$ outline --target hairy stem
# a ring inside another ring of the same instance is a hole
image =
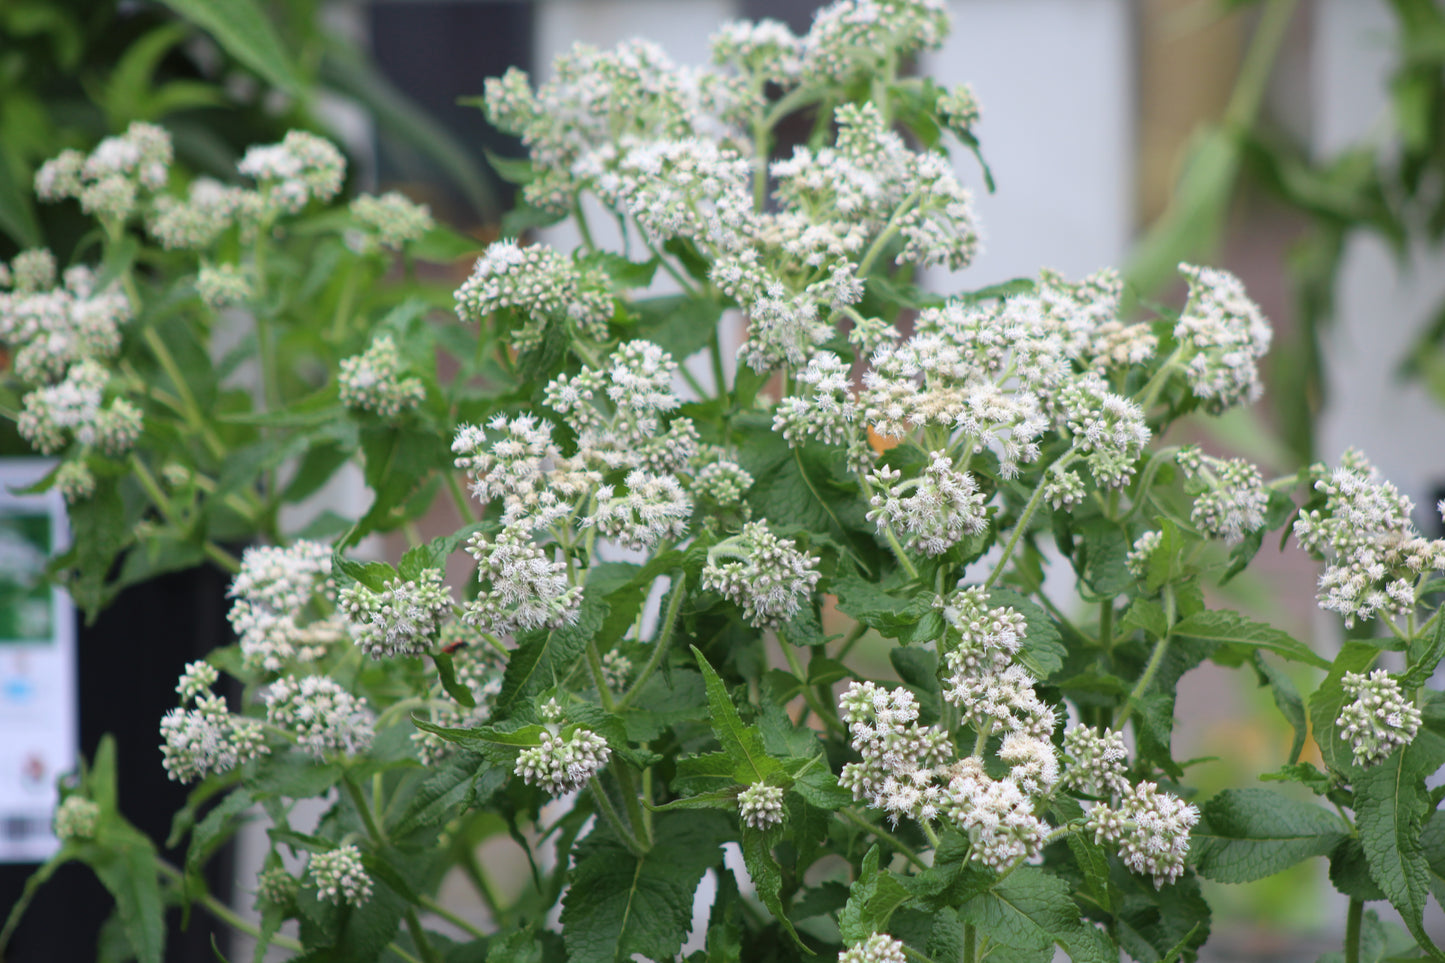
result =
[[[1346,923],[1346,929],[1344,947],[1344,963],[1359,963],[1360,957],[1361,929],[1363,910],[1363,901],[1353,897],[1349,904]]]
[[[660,665],[668,650],[676,624],[681,602],[685,594],[686,574],[682,573],[673,587],[667,610],[663,618],[663,626],[648,661],[631,687],[615,705],[618,710],[627,708]]]

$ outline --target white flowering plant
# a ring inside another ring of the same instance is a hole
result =
[[[1218,415],[1256,400],[1271,328],[1233,275],[1186,265],[1183,309],[1130,319],[1114,271],[1072,281],[1055,274],[939,297],[914,283],[920,268],[966,266],[979,250],[979,227],[948,148],[978,153],[973,96],[905,73],[910,57],[941,42],[949,22],[937,0],[838,0],[800,37],[776,22],[729,24],[713,38],[713,65],[686,71],[648,43],[572,50],[540,88],[516,70],[485,86],[488,118],[526,143],[531,160],[509,169],[525,199],[512,224],[573,223],[581,242],[572,252],[508,238],[487,246],[426,349],[454,356],[447,380],[411,355],[418,329],[383,325],[361,332],[324,387],[269,408],[257,427],[316,426],[290,457],[358,456],[376,502],[329,542],[307,534],[245,548],[231,591],[236,643],[187,668],[161,729],[163,763],[173,778],[198,784],[172,842],[190,841],[185,867],[169,866],[119,820],[101,759],[65,796],[58,861],[85,859],[108,881],[116,852],[129,859],[117,917],[136,957],[158,961],[162,906],[195,904],[268,946],[307,960],[777,960],[904,961],[1195,959],[1211,928],[1200,878],[1244,884],[1322,855],[1349,907],[1343,959],[1399,942],[1438,957],[1422,920],[1445,850],[1431,775],[1445,759],[1445,702],[1427,683],[1445,651],[1436,597],[1445,549],[1413,528],[1409,501],[1357,455],[1269,481],[1248,461],[1158,441],[1175,422]],[[1266,683],[1295,736],[1269,783],[1201,797],[1172,748],[1176,690],[1206,660]],[[1318,601],[1361,629],[1333,658],[1212,600],[1278,529],[1325,562]],[[255,812],[265,819],[268,849],[249,920],[206,893],[197,868]],[[96,404],[69,422],[31,402],[27,437],[93,458],[147,437],[149,421]],[[264,210],[304,208],[321,178],[312,143],[247,155]],[[350,557],[358,538],[418,515],[437,491],[454,493],[462,527],[412,547],[394,564]],[[72,159],[41,175],[41,192],[121,196]],[[101,350],[51,366],[39,355],[44,391],[115,355]],[[808,140],[776,158],[779,123],[799,113],[813,119]],[[527,854],[519,879],[478,855],[510,840]],[[10,265],[11,299],[47,289],[23,263]],[[1326,673],[1306,700],[1284,664]],[[1393,904],[1404,931],[1363,910],[1371,900]],[[722,347],[728,318],[743,319],[736,359]],[[244,501],[274,490],[265,478],[231,492]],[[592,232],[600,211],[616,225],[615,244]],[[466,898],[439,895],[452,874],[471,887]],[[223,671],[243,685],[238,699],[217,690]],[[860,655],[885,652],[892,678]],[[169,521],[161,501],[143,519]]]

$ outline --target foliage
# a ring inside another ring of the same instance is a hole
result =
[[[1174,422],[1218,415],[1256,399],[1270,328],[1232,275],[1184,265],[1191,294],[1180,312],[1126,320],[1114,271],[1073,282],[1051,274],[941,300],[911,284],[917,267],[971,260],[979,230],[944,147],[977,151],[972,95],[901,74],[908,56],[941,40],[947,18],[930,2],[840,0],[800,39],[776,24],[729,24],[714,38],[715,70],[685,75],[649,44],[574,49],[540,90],[516,71],[486,86],[488,117],[529,144],[532,163],[509,168],[527,203],[515,225],[572,220],[582,241],[574,252],[506,239],[486,248],[443,319],[431,287],[378,283],[393,257],[448,257],[466,248],[400,197],[331,205],[344,177],[336,149],[306,133],[246,152],[238,169],[254,186],[188,183],[160,128],[143,126],[39,170],[38,194],[93,216],[96,266],[60,278],[45,252],[24,252],[6,264],[0,314],[10,359],[7,405],[25,438],[63,459],[54,474],[83,538],[55,567],[92,609],[121,584],[206,557],[232,567],[236,643],[187,668],[160,731],[166,770],[198,785],[174,840],[190,839],[185,867],[168,866],[116,814],[107,752],[65,792],[57,859],[86,861],[116,896],[118,931],[143,963],[161,958],[159,915],[169,902],[198,907],[304,960],[608,960],[681,954],[703,879],[714,893],[692,960],[904,960],[1195,959],[1212,925],[1198,878],[1245,883],[1321,855],[1352,904],[1345,959],[1394,944],[1364,902],[1389,900],[1423,953],[1440,955],[1421,924],[1445,847],[1426,776],[1445,761],[1445,702],[1425,685],[1445,651],[1445,625],[1430,605],[1445,548],[1413,530],[1409,503],[1358,455],[1267,482],[1249,463],[1157,443]],[[1204,662],[1254,670],[1299,736],[1269,788],[1231,788],[1200,804],[1173,747],[1175,691]],[[1278,629],[1206,601],[1291,520],[1293,537],[1325,563],[1320,604],[1390,634],[1351,641],[1332,661]],[[258,809],[271,843],[251,925],[206,894],[199,868]],[[325,513],[292,529],[280,513],[354,465],[372,498],[357,518]],[[504,834],[527,852],[530,873],[514,887],[492,878],[476,847]],[[901,684],[862,677],[852,653],[865,633],[883,639]],[[473,882],[486,924],[435,901],[453,866]],[[463,520],[453,533],[425,542],[411,524],[448,492]],[[413,544],[395,563],[353,557],[361,538],[399,527]],[[771,163],[774,130],[796,112],[816,119],[808,144]],[[719,319],[737,310],[748,320],[735,372],[720,348]],[[1285,661],[1328,669],[1306,704],[1281,670]],[[1044,590],[1044,565],[1073,570],[1073,598]],[[310,832],[293,823],[297,801],[316,798],[324,813]],[[597,203],[616,218],[615,244],[586,220]],[[1310,723],[1325,766],[1299,761]],[[222,671],[244,684],[238,703],[216,692]],[[1386,649],[1403,655],[1403,674],[1371,668]],[[449,589],[446,569],[467,557],[473,577]],[[226,541],[260,540],[232,559]]]

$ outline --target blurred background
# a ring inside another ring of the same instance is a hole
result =
[[[1422,531],[1443,534],[1436,506],[1445,485],[1445,255],[1445,3],[1429,0],[953,0],[954,35],[915,67],[945,83],[971,83],[984,109],[978,133],[997,186],[989,195],[971,158],[958,166],[978,194],[986,251],[968,271],[930,279],[943,293],[1055,268],[1071,278],[1111,265],[1124,269],[1135,303],[1179,304],[1178,261],[1217,264],[1238,273],[1276,326],[1266,399],[1196,439],[1210,450],[1252,456],[1273,477],[1356,444],[1416,502]],[[63,261],[83,230],[64,206],[36,206],[28,191],[36,167],[64,147],[88,147],[134,120],[155,120],[172,130],[182,163],[225,178],[247,144],[276,141],[292,126],[316,129],[346,147],[354,190],[400,189],[481,242],[499,236],[512,194],[487,159],[520,156],[521,146],[489,130],[474,102],[485,79],[515,65],[544,78],[551,58],[578,40],[604,46],[637,34],[661,44],[678,63],[704,64],[710,31],[730,17],[777,17],[804,33],[818,4],[812,0],[229,0],[5,0],[0,3],[0,260],[30,246],[51,246]],[[183,793],[156,764],[155,729],[181,665],[217,644],[228,631],[214,573],[199,572],[140,588],[79,635],[79,751],[90,754],[103,730],[135,722],[121,755],[122,793],[140,826],[162,840]],[[1279,878],[1236,888],[1206,883],[1217,912],[1210,959],[1311,959],[1338,944],[1344,917],[1316,859]],[[1204,666],[1179,695],[1181,758],[1199,758],[1189,775],[1207,793],[1275,769],[1287,755],[1289,732],[1271,703],[1236,674]],[[1231,599],[1329,653],[1340,631],[1313,606],[1315,567],[1292,547],[1260,554],[1261,572]],[[74,932],[101,891],[36,905]],[[209,935],[197,926],[188,942],[172,940],[172,959],[211,959]],[[0,864],[0,910],[9,905],[30,867]],[[14,438],[0,440],[0,453],[24,453]],[[1304,670],[1295,681],[1305,693],[1318,681]],[[18,763],[0,750],[0,769]]]

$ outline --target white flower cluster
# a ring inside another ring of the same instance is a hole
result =
[[[236,716],[230,713],[224,699],[214,694],[210,687],[219,679],[215,668],[204,662],[188,664],[176,689],[182,698],[181,706],[168,712],[160,723],[162,761],[170,779],[190,783],[212,774],[230,771],[243,762],[268,752],[261,724],[256,720]]]
[[[319,898],[331,902],[359,907],[367,902],[373,892],[373,883],[363,863],[361,851],[353,844],[346,844],[328,852],[312,854],[309,859],[308,870],[317,887]]]
[[[469,539],[466,549],[477,561],[479,579],[484,586],[477,597],[467,604],[464,614],[465,622],[482,631],[510,634],[544,628],[555,629],[576,620],[582,599],[583,587],[569,585],[566,563],[550,559],[547,551],[533,542],[525,526],[512,526],[503,529],[493,540],[478,532]]]
[[[55,812],[53,823],[55,836],[63,843],[73,839],[86,839],[93,838],[98,827],[100,812],[100,806],[92,800],[77,794],[72,794],[64,799]]]
[[[245,549],[241,567],[228,593],[236,599],[228,615],[239,641],[244,666],[277,673],[291,662],[312,662],[348,635],[345,619],[327,612],[336,599],[336,588],[331,572],[331,548],[323,543],[301,540],[287,547],[258,546]]]
[[[1315,490],[1324,496],[1325,507],[1300,511],[1292,531],[1304,549],[1326,560],[1326,568],[1320,579],[1317,600],[1323,609],[1343,615],[1346,625],[1381,614],[1392,619],[1413,612],[1418,584],[1432,573],[1445,571],[1445,542],[1421,537],[1409,518],[1414,503],[1389,482],[1383,480],[1363,455],[1353,449],[1342,455],[1340,467],[1330,471],[1323,464],[1311,467]]]
[[[63,378],[70,367],[84,360],[106,361],[118,352],[121,342],[121,326],[133,317],[133,307],[117,283],[97,289],[95,273],[82,265],[67,269],[60,284],[56,284],[56,264],[49,251],[37,249],[17,253],[8,270],[9,283],[0,275],[0,341],[12,352],[11,366],[16,375],[30,385],[48,384]]]
[[[540,745],[522,750],[517,759],[514,772],[528,784],[539,786],[551,795],[556,796],[580,789],[607,763],[611,751],[602,737],[584,728],[577,728],[569,735],[564,736],[549,730],[542,733]]]
[[[142,416],[140,410],[125,398],[112,398],[107,405],[103,399],[110,380],[109,372],[93,359],[85,359],[71,366],[63,379],[56,384],[36,389],[25,396],[17,422],[17,431],[33,447],[45,454],[54,454],[73,441],[85,449],[96,449],[113,456],[124,454],[135,444],[142,431]]]
[[[873,933],[864,942],[845,949],[839,953],[838,963],[906,963],[906,956],[902,942],[886,934]]]
[[[1133,477],[1136,462],[1152,437],[1139,404],[1111,392],[1101,376],[1091,373],[1073,381],[1059,393],[1059,405],[1075,444],[1097,484],[1104,487],[1122,488]]]
[[[439,683],[433,686],[428,708],[431,723],[442,726],[473,728],[489,722],[503,683],[504,661],[496,650],[482,640],[477,632],[459,620],[450,620],[441,627],[440,646],[451,653],[456,681],[470,692],[475,705],[469,709],[454,701]],[[434,765],[453,751],[454,744],[431,732],[419,731],[410,736],[424,765]]]
[[[1158,341],[1147,323],[1124,325],[1120,320],[1123,279],[1115,269],[1105,269],[1072,284],[1054,271],[1043,270],[1034,293],[1017,295],[1010,300],[1015,309],[1031,317],[1038,326],[1058,337],[1068,358],[1103,374],[1145,363],[1157,353]]]
[[[1156,784],[1146,781],[1123,789],[1121,802],[1117,808],[1101,803],[1094,805],[1088,813],[1087,828],[1095,834],[1096,841],[1114,843],[1127,867],[1137,873],[1151,875],[1156,888],[1177,880],[1183,873],[1191,829],[1199,820],[1199,809],[1175,796],[1159,791]]]
[[[432,230],[435,224],[428,206],[415,203],[398,191],[391,191],[379,196],[364,194],[351,201],[350,210],[353,216],[363,227],[368,246],[374,245],[396,251],[408,244],[419,240]]]
[[[374,737],[374,716],[364,699],[352,695],[327,676],[310,675],[301,678],[283,677],[272,684],[264,696],[268,723],[291,732],[300,747],[320,759],[329,754],[357,755],[368,751]]]
[[[773,786],[763,783],[753,783],[738,794],[739,815],[742,822],[753,829],[765,831],[782,823],[784,819],[783,804],[784,791],[781,787]]]
[[[595,527],[600,534],[634,550],[648,549],[664,540],[679,540],[685,535],[693,507],[691,500],[676,477],[670,474],[656,474],[637,468],[625,476],[625,493],[618,493],[613,485],[601,485],[596,492],[597,508],[581,523],[586,527]]]
[[[203,250],[212,246],[240,215],[254,216],[259,206],[257,194],[204,177],[192,181],[184,198],[168,195],[157,196],[147,223],[148,232],[167,249]]]
[[[493,242],[475,264],[472,274],[455,292],[457,316],[464,321],[480,320],[500,311],[512,311],[520,324],[512,334],[512,343],[520,352],[541,345],[549,326],[570,325],[579,334],[596,342],[606,338],[606,322],[612,317],[614,309],[606,275],[599,269],[585,267],[552,249],[541,245],[520,246],[515,240]]]
[[[601,659],[604,682],[611,691],[619,693],[624,690],[633,670],[633,664],[631,660],[622,654],[620,650],[614,649],[606,653]]]
[[[166,185],[173,153],[170,136],[164,129],[149,123],[135,122],[121,135],[104,138],[88,156],[76,150],[67,150],[42,165],[35,177],[35,192],[40,199],[50,202],[75,197],[85,212],[111,222],[124,222],[134,210],[142,197],[160,190]]]
[[[1267,352],[1272,336],[1270,326],[1237,277],[1223,270],[1180,264],[1179,269],[1189,282],[1189,298],[1174,329],[1174,335],[1179,344],[1186,377],[1194,395],[1205,402],[1209,410],[1217,412],[1237,404],[1255,401],[1263,391],[1256,362]]]
[[[796,615],[820,578],[817,558],[799,549],[794,540],[780,538],[773,534],[764,520],[745,524],[741,533],[710,548],[702,575],[702,584],[705,589],[717,592],[742,607],[744,618],[756,627],[776,626]]]
[[[981,586],[958,589],[945,600],[944,614],[952,634],[957,632],[957,642],[951,646],[945,658],[948,674],[942,678],[942,698],[960,708],[960,718],[982,733],[1018,733],[1047,744],[1057,722],[1055,710],[1039,699],[1034,690],[1035,680],[1013,657],[1024,640],[1025,624],[1022,616],[1012,608],[991,606]]]
[[[948,14],[944,0],[852,0],[830,4],[816,13],[812,28],[805,39],[802,70],[805,79],[817,78],[845,84],[860,76],[869,77],[884,71],[889,63],[897,63],[919,51],[938,48],[948,33]]]
[[[382,592],[376,592],[360,583],[342,589],[339,595],[340,608],[350,622],[351,635],[357,646],[374,659],[390,656],[418,655],[427,651],[444,618],[451,610],[452,600],[444,584],[442,570],[435,568],[424,569],[413,581],[399,577],[385,581]]]
[[[849,367],[832,351],[819,351],[809,359],[806,367],[798,373],[798,381],[811,387],[807,394],[786,396],[775,410],[773,426],[794,447],[800,446],[812,437],[826,444],[846,444],[852,436],[854,423],[859,414],[858,406],[852,396]]]
[[[1346,673],[1342,679],[1342,688],[1353,701],[1345,705],[1336,721],[1342,739],[1350,743],[1356,764],[1369,767],[1383,761],[1395,748],[1408,745],[1415,738],[1422,721],[1422,711],[1404,696],[1396,679],[1383,669],[1377,669],[1367,676],[1360,673]]]
[[[987,528],[986,494],[981,492],[972,474],[957,469],[946,451],[932,451],[929,463],[918,477],[903,480],[900,470],[882,467],[866,477],[873,491],[867,519],[876,523],[880,532],[889,530],[907,537],[907,547],[926,555],[940,555],[967,535],[978,535]]]
[[[1145,781],[1131,786],[1125,775],[1127,752],[1121,732],[1112,731],[1099,732],[1083,725],[1066,730],[1064,742],[1069,765],[1064,781],[1076,790],[1105,799],[1092,805],[1087,815],[1086,828],[1095,834],[1096,841],[1114,843],[1124,864],[1136,873],[1151,875],[1156,887],[1175,881],[1183,874],[1191,830],[1199,819],[1199,809],[1171,794],[1160,791],[1155,783]]]
[[[291,130],[279,144],[251,146],[238,164],[238,172],[258,182],[263,213],[259,219],[264,223],[280,212],[297,213],[311,200],[329,201],[340,192],[345,176],[346,160],[334,144],[310,132]]]
[[[386,420],[395,420],[402,411],[415,407],[425,399],[425,389],[419,377],[401,377],[404,368],[394,340],[390,334],[381,334],[374,338],[369,348],[362,354],[341,360],[338,381],[341,402],[349,408],[369,410]]]
[[[1188,476],[1200,484],[1191,513],[1191,521],[1205,534],[1234,543],[1264,526],[1264,514],[1269,498],[1258,468],[1244,459],[1221,459],[1203,454],[1196,446],[1188,446],[1177,452],[1175,460]]]
[[[918,708],[914,697],[905,689],[886,690],[870,682],[852,684],[839,702],[861,762],[846,764],[839,778],[840,786],[853,792],[855,798],[885,811],[894,823],[903,815],[927,823],[944,816],[971,838],[970,858],[996,870],[1041,851],[1049,827],[1034,814],[1036,799],[1024,785],[1039,787],[1057,782],[1057,765],[1048,739],[1029,739],[1009,744],[1009,755],[1019,761],[1027,780],[1010,775],[996,781],[988,775],[978,755],[955,760],[950,736],[941,730],[916,726]]]
[[[723,24],[709,40],[712,62],[717,66],[732,66],[743,76],[764,84],[790,85],[798,80],[802,67],[803,42],[785,23],[770,18],[757,21],[733,21]]]

